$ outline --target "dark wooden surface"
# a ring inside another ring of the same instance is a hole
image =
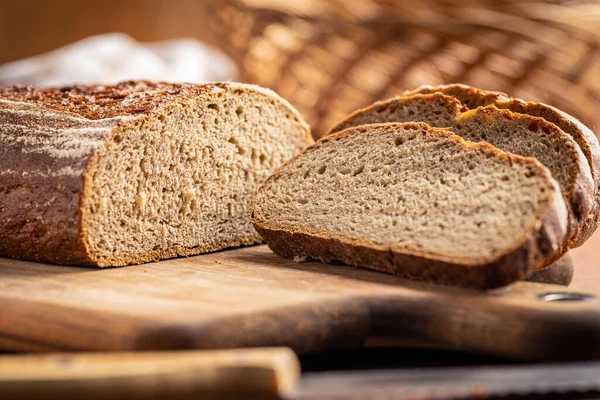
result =
[[[499,290],[480,292],[406,281],[389,275],[345,266],[316,263],[294,263],[272,254],[265,245],[117,269],[95,269],[47,265],[0,258],[0,346],[8,350],[130,350],[288,346],[300,354],[329,349],[389,345],[427,346],[525,359],[584,359],[600,357],[600,302],[544,302],[539,296],[552,292],[578,292],[558,286],[521,282]]]

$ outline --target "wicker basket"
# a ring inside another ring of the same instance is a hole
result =
[[[243,80],[270,87],[291,101],[304,115],[311,124],[317,137],[335,122],[353,110],[420,85],[460,82],[488,89],[504,91],[514,96],[550,103],[578,117],[591,126],[600,126],[600,4],[570,2],[568,7],[557,2],[525,1],[462,1],[459,7],[450,1],[336,0],[289,1],[259,0],[214,0],[210,3],[213,28],[223,47],[239,65]]]

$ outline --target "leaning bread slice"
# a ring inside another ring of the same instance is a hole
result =
[[[527,276],[535,269],[548,263],[561,248],[566,232],[566,209],[558,186],[547,170],[536,160],[503,152],[486,143],[470,143],[444,129],[434,129],[423,123],[390,124],[365,125],[326,136],[283,166],[261,187],[253,202],[252,223],[273,251],[287,258],[298,259],[309,257],[327,262],[336,259],[352,265],[371,268],[410,278],[483,289],[502,286]]]
[[[261,240],[248,219],[250,201],[256,190],[276,168],[313,142],[307,125],[290,105],[272,92],[255,86],[229,83],[200,85],[141,82],[125,82],[114,86],[78,86],[59,89],[38,89],[27,87],[0,87],[0,256],[68,264],[116,266],[217,250],[227,247],[256,243]]]
[[[492,105],[469,110],[455,98],[438,93],[423,95],[402,96],[374,104],[352,114],[331,130],[334,132],[348,127],[371,123],[421,121],[436,127],[451,127],[452,131],[467,140],[476,142],[485,141],[505,151],[524,156],[534,157],[549,169],[559,184],[569,211],[569,232],[564,248],[566,252],[569,242],[577,239],[580,229],[586,221],[594,203],[594,186],[589,167],[584,155],[575,141],[555,125],[540,118],[499,109]]]
[[[571,136],[579,146],[586,158],[595,184],[595,201],[592,209],[586,220],[576,241],[570,244],[574,247],[581,245],[591,236],[600,223],[600,145],[596,136],[592,131],[574,117],[554,107],[543,103],[526,101],[521,99],[510,97],[504,93],[500,92],[483,90],[462,84],[451,84],[436,86],[423,86],[417,89],[405,92],[404,95],[442,93],[456,98],[471,109],[487,105],[494,105],[499,108],[542,118],[556,125],[567,134]]]
[[[525,281],[558,285],[569,286],[574,276],[574,266],[572,258],[568,252],[565,255],[548,267],[544,269],[534,271]]]

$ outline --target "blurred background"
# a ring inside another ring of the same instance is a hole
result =
[[[46,53],[89,37],[110,33],[122,33],[79,43],[74,50],[63,49],[63,60],[57,61],[58,53],[40,60],[35,68],[31,63],[8,64],[0,68],[0,83],[66,84],[71,82],[108,81],[135,78],[195,81],[199,80],[236,79],[271,87],[292,102],[310,122],[317,137],[337,120],[357,108],[423,84],[460,82],[496,90],[527,99],[544,101],[563,108],[593,127],[600,125],[600,4],[596,1],[540,0],[421,0],[101,0],[78,1],[74,0],[1,0],[0,25],[0,65]],[[228,60],[195,43],[203,43],[221,50],[236,67],[237,71],[228,64]],[[151,49],[136,47],[137,42],[152,43]],[[163,41],[183,38],[189,40],[172,42]],[[150,51],[158,51],[159,57],[153,57]]]
[[[487,89],[503,91],[513,96],[550,103],[574,115],[594,129],[600,127],[600,5],[599,1],[557,0],[421,0],[90,0],[86,1],[68,0],[0,0],[0,84],[62,85],[80,82],[100,83],[139,78],[173,81],[240,80],[272,88],[298,108],[312,126],[315,136],[319,137],[336,121],[355,109],[424,84],[461,82]],[[596,236],[581,248],[573,251],[577,266],[599,263],[595,248],[600,248],[600,236]],[[600,276],[595,280],[576,273],[575,281],[581,278],[580,286],[599,287]]]

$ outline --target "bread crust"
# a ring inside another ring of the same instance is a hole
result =
[[[344,130],[324,137],[278,169],[259,190],[261,194],[268,190],[271,182],[282,177],[286,167],[296,159],[311,151],[325,141],[332,140],[341,135],[350,135],[362,128],[370,131],[385,126],[391,129],[414,128],[423,128],[433,134],[450,136],[465,148],[480,148],[492,156],[507,159],[513,164],[531,165],[543,174],[552,183],[553,189],[550,198],[539,214],[538,223],[532,225],[530,230],[519,245],[502,255],[492,259],[482,259],[468,264],[465,259],[434,257],[423,252],[412,251],[398,252],[391,247],[365,241],[333,237],[296,230],[292,231],[280,229],[271,221],[264,221],[258,218],[256,211],[259,205],[255,199],[251,220],[255,228],[275,253],[290,259],[309,257],[325,262],[340,260],[347,264],[359,267],[366,267],[412,279],[479,289],[490,289],[503,286],[528,276],[535,270],[548,266],[563,253],[564,238],[567,232],[566,227],[567,211],[558,186],[545,167],[533,158],[522,157],[503,152],[486,143],[471,143],[444,129],[431,128],[426,123],[403,123],[373,124]]]
[[[113,121],[90,121],[73,115],[40,108],[33,104],[0,100],[0,201],[0,256],[69,264],[90,264],[83,239],[80,234],[81,228],[80,201],[83,190],[83,177],[88,161],[111,133]]]
[[[571,243],[571,247],[577,247],[583,244],[595,231],[600,223],[600,145],[597,137],[592,131],[577,119],[561,110],[543,103],[526,101],[518,98],[513,98],[502,92],[484,90],[461,84],[450,84],[435,86],[424,85],[414,90],[404,92],[403,95],[425,94],[432,93],[443,93],[457,98],[470,108],[480,105],[492,105],[515,112],[540,117],[557,126],[566,133],[570,135],[580,147],[587,160],[594,183],[594,199],[592,208],[581,227],[579,234]]]
[[[0,256],[61,264],[100,266],[117,266],[144,262],[184,255],[191,255],[230,247],[258,243],[262,240],[258,234],[235,239],[209,246],[186,248],[174,245],[172,249],[151,251],[138,257],[121,256],[110,260],[99,259],[88,250],[84,202],[92,189],[92,179],[100,150],[115,134],[160,110],[171,103],[204,99],[208,102],[214,96],[221,94],[260,93],[277,100],[290,116],[305,126],[305,138],[307,145],[313,142],[308,126],[294,108],[273,92],[253,85],[229,83],[216,83],[199,85],[162,83],[142,81],[131,81],[112,86],[77,86],[58,89],[40,89],[18,86],[0,88]]]
[[[540,117],[536,117],[526,114],[515,113],[506,109],[499,109],[494,105],[483,106],[470,110],[457,98],[436,91],[426,94],[417,93],[404,96],[400,96],[378,102],[354,112],[330,129],[326,136],[345,128],[356,125],[354,120],[364,115],[377,114],[384,110],[393,108],[415,101],[436,104],[440,103],[447,108],[450,114],[454,114],[456,121],[468,117],[519,119],[529,125],[542,126],[549,131],[554,131],[570,143],[576,154],[573,166],[575,173],[573,184],[569,193],[563,193],[569,210],[569,233],[565,239],[564,253],[575,243],[580,241],[581,230],[590,220],[590,214],[595,206],[597,197],[594,197],[594,183],[588,163],[583,153],[574,140],[557,126]],[[496,96],[489,95],[483,98],[487,102],[491,102]],[[475,93],[479,95],[480,90],[475,88]]]

